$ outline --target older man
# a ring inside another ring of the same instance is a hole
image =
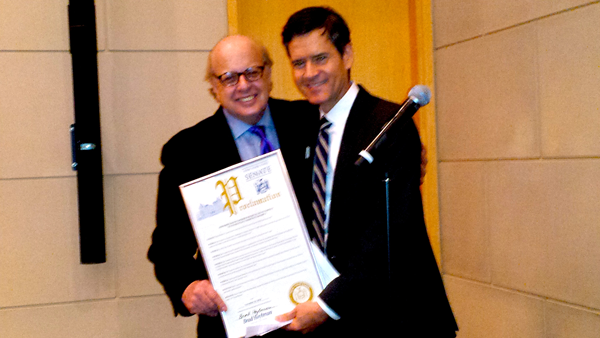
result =
[[[296,164],[303,159],[307,145],[304,121],[308,124],[310,119],[297,119],[311,111],[317,114],[316,110],[305,102],[290,102],[268,98],[272,86],[270,77],[272,62],[265,48],[246,36],[229,36],[220,41],[210,53],[207,74],[212,93],[221,106],[216,113],[195,125],[179,132],[164,145],[161,158],[164,167],[160,173],[157,206],[156,227],[147,257],[154,263],[156,277],[162,284],[172,303],[176,315],[199,315],[198,337],[224,337],[225,333],[218,312],[226,310],[226,306],[211,284],[199,253],[197,243],[179,189],[179,185],[280,147],[294,185],[301,176],[303,166]]]
[[[398,105],[370,95],[365,89],[350,81],[350,71],[354,58],[349,29],[341,16],[329,8],[314,7],[301,10],[290,17],[283,30],[282,37],[291,63],[293,77],[298,88],[310,103],[320,106],[322,126],[315,148],[316,157],[307,160],[314,163],[314,194],[313,213],[305,216],[309,228],[340,275],[327,286],[316,301],[300,304],[290,313],[280,316],[280,321],[293,320],[285,329],[326,337],[455,337],[456,325],[426,232],[419,188],[421,155],[421,148],[417,130],[412,121],[395,133],[388,134],[388,145],[371,164],[364,168],[357,168],[354,164],[359,154],[398,110]],[[389,222],[389,234],[385,225]]]

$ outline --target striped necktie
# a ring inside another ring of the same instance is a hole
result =
[[[331,127],[331,123],[324,116],[321,120],[321,125],[317,144],[315,150],[315,156],[313,172],[313,188],[315,195],[312,205],[315,216],[312,223],[317,235],[321,249],[325,252],[327,242],[328,232],[325,221],[326,219],[325,206],[326,186],[326,182],[329,145],[329,133],[328,129]]]
[[[265,132],[264,126],[260,125],[253,125],[252,127],[248,129],[250,132],[260,137],[261,141],[261,155],[264,154],[271,152],[273,150],[273,146],[272,145],[267,138]]]

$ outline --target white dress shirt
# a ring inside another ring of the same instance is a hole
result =
[[[326,215],[325,226],[327,227],[329,223],[329,212],[331,201],[331,195],[335,171],[339,154],[342,138],[346,122],[349,116],[350,111],[359,91],[358,85],[352,82],[351,86],[346,93],[328,113],[321,111],[321,117],[325,116],[332,124],[329,130],[329,141],[328,164],[328,169],[326,177],[326,182],[325,211]]]
[[[252,126],[238,119],[223,109],[224,114],[233,136],[241,159],[243,161],[251,159],[257,156],[261,155],[261,138],[257,135],[249,131]],[[272,146],[273,151],[280,148],[280,147],[275,127],[271,115],[268,105],[263,116],[256,125],[260,126],[264,126],[266,136]]]

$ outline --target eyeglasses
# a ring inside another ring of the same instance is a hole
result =
[[[247,81],[251,82],[259,80],[262,76],[265,66],[257,66],[248,68],[243,72],[239,73],[235,72],[227,72],[217,76],[214,76],[220,81],[222,85],[230,87],[231,86],[235,86],[239,81],[240,76],[243,74]]]

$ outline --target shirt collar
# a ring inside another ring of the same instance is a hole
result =
[[[351,85],[345,94],[326,115],[320,108],[321,117],[326,116],[328,120],[334,124],[343,122],[344,124],[347,119],[349,115],[350,110],[359,92],[359,88],[357,84],[351,81]]]
[[[223,107],[223,111],[228,124],[235,139],[237,139],[252,126],[238,119],[232,115]],[[267,105],[265,112],[263,116],[255,125],[260,125],[266,128],[274,128],[273,120],[272,120],[269,106]]]

